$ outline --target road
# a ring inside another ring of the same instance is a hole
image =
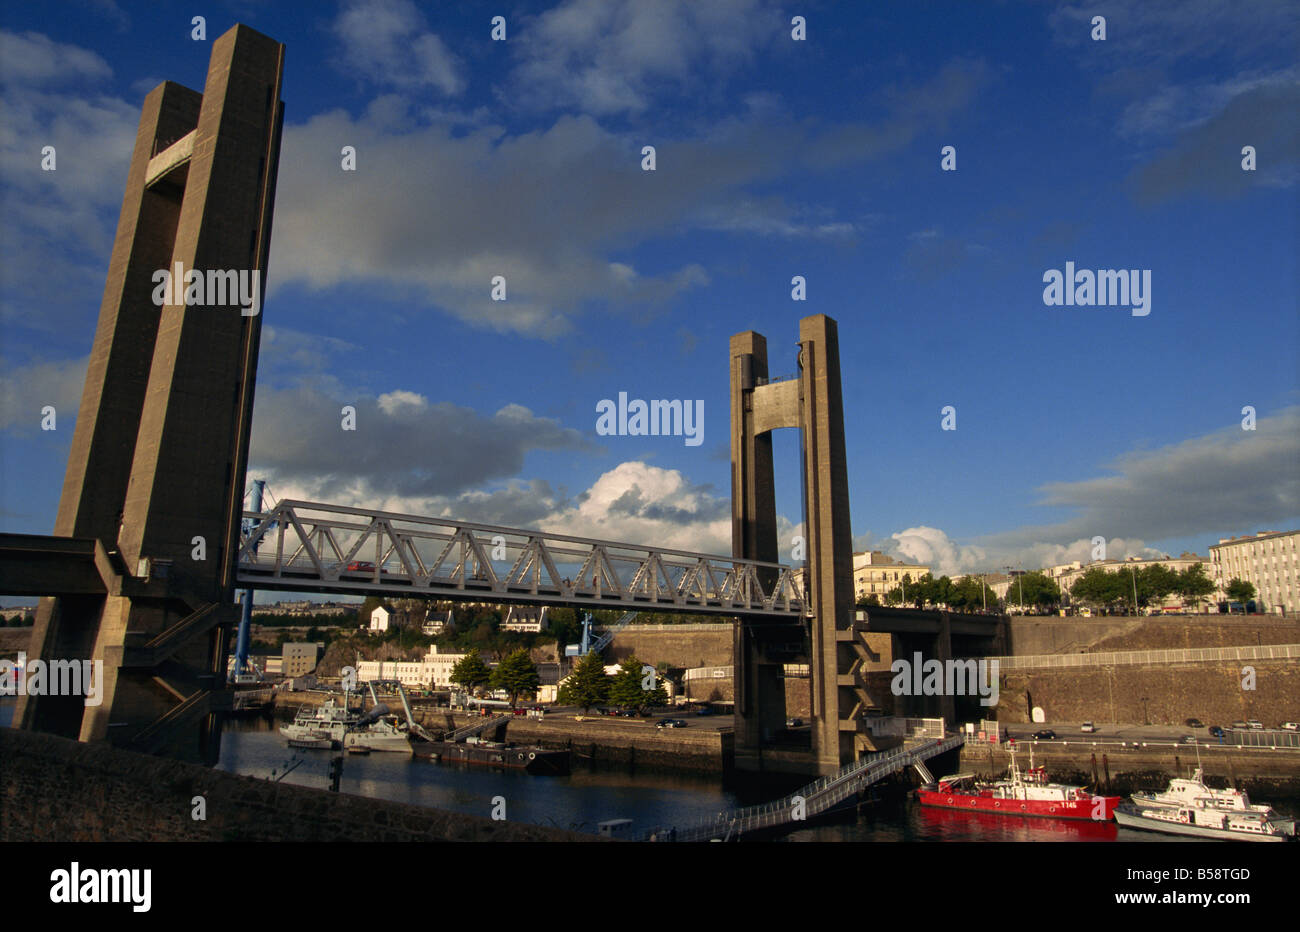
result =
[[[1018,742],[1032,741],[1031,734],[1041,730],[1050,730],[1056,733],[1056,742],[1109,744],[1141,742],[1218,745],[1221,739],[1209,736],[1207,727],[1196,729],[1180,725],[1157,725],[1096,723],[1096,731],[1092,733],[1081,732],[1081,722],[1017,723],[1006,726],[1006,733]],[[1251,733],[1258,735],[1265,735],[1275,731],[1280,735],[1295,736],[1295,732],[1267,729]],[[1225,737],[1231,736],[1231,729],[1225,728]],[[1221,743],[1232,744],[1230,740]]]

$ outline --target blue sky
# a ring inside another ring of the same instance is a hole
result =
[[[773,373],[792,373],[799,317],[824,312],[839,321],[855,543],[956,573],[1088,558],[1092,536],[1107,537],[1111,555],[1205,549],[1221,536],[1300,526],[1300,388],[1296,243],[1300,84],[1295,11],[1283,2],[925,3],[609,2],[415,4],[394,0],[312,4],[8,4],[0,14],[0,527],[45,534],[52,528],[141,100],[163,78],[201,90],[212,40],[239,21],[286,43],[285,119],[249,476],[266,476],[273,494],[717,552],[730,549],[726,361],[729,335],[751,328],[767,335]],[[1126,307],[1046,307],[1043,274],[1070,261],[1079,268],[1151,270],[1151,313],[1139,318]],[[596,404],[623,391],[632,398],[704,400],[704,439],[597,436]],[[798,532],[798,442],[787,431],[776,438],[783,539]],[[358,407],[358,431],[340,431],[342,405]],[[506,16],[507,41],[489,40],[491,15]],[[39,171],[42,146],[56,146],[57,171]],[[40,431],[40,408],[57,408],[58,430]],[[507,301],[489,299],[492,276],[506,277]],[[340,149],[356,147],[357,172],[341,171]],[[656,171],[641,171],[641,146],[656,146]],[[791,301],[792,276],[807,278],[807,301]],[[956,147],[957,171],[940,171],[942,147]],[[195,12],[206,16],[207,41],[190,39]],[[806,17],[807,40],[791,39],[792,16]],[[955,406],[957,430],[941,430],[943,406]],[[1106,16],[1106,40],[1091,39],[1093,16]],[[1257,170],[1241,170],[1245,145],[1256,147]],[[1245,405],[1256,409],[1256,430],[1241,429]]]

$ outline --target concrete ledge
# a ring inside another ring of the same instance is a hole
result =
[[[102,743],[83,743],[42,733],[0,727],[0,842],[245,841],[354,841],[389,842],[515,841],[519,842],[600,841],[597,836],[313,789],[230,774],[196,765],[117,749]],[[196,821],[191,817],[195,795],[206,798],[206,821]]]

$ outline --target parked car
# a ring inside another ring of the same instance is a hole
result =
[[[636,711],[629,709],[624,709],[617,713],[620,717],[631,718],[636,717]]]
[[[1049,729],[1045,729],[1033,733],[1032,738],[1039,740],[1051,740],[1056,738],[1056,733]]]
[[[1196,744],[1197,740],[1196,736],[1192,735],[1187,735],[1182,738],[1182,743],[1187,744]]]
[[[1185,726],[1193,728],[1199,728],[1204,727],[1201,721],[1196,718],[1189,718],[1185,720]]]
[[[1280,726],[1281,729],[1291,731],[1300,731],[1300,723],[1294,722],[1283,722]]]
[[[1248,723],[1244,721],[1233,721],[1228,728],[1235,730],[1246,730],[1250,727]]]
[[[1262,721],[1252,719],[1247,721],[1247,726],[1253,730],[1263,730],[1264,728]]]
[[[656,727],[661,729],[666,728],[680,728],[687,727],[688,723],[686,721],[678,719],[664,719],[657,723]]]
[[[801,718],[792,718],[794,717],[786,719],[785,726],[788,728],[795,728],[802,727],[804,723]]]
[[[1222,738],[1224,735],[1224,729],[1217,725],[1209,726],[1208,734],[1213,737]]]
[[[708,716],[713,714],[712,710],[706,706],[699,709],[694,713],[698,716]]]
[[[1095,733],[1097,730],[1095,726],[1092,722],[1084,722],[1081,726],[1081,732],[1086,733]]]

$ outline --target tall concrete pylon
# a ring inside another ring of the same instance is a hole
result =
[[[249,441],[261,319],[283,116],[283,44],[239,24],[214,41],[203,94],[166,81],[149,93],[144,102],[55,527],[55,535],[97,541],[96,563],[107,594],[41,598],[30,648],[31,658],[103,660],[103,704],[89,707],[76,695],[20,697],[14,724],[87,740],[96,739],[190,759],[214,759],[211,712],[221,707],[230,628],[236,617],[233,583]],[[161,307],[156,302],[160,269],[175,275],[178,265],[183,273],[198,272],[207,286],[258,285],[256,312],[236,290],[217,300],[208,286],[187,304],[186,281],[177,282]]]
[[[812,612],[808,630],[791,633],[789,624],[763,623],[746,619],[737,625],[735,651],[736,765],[739,770],[831,773],[868,746],[859,714],[868,703],[854,644],[854,594],[852,582],[852,545],[837,323],[823,314],[800,320],[798,378],[769,382],[766,339],[752,330],[732,336],[730,345],[733,556],[772,562],[791,555],[789,546],[778,552],[771,430],[797,427],[802,433],[806,537],[805,596]],[[785,724],[784,667],[801,639],[811,671],[811,754],[771,746],[770,737]]]

